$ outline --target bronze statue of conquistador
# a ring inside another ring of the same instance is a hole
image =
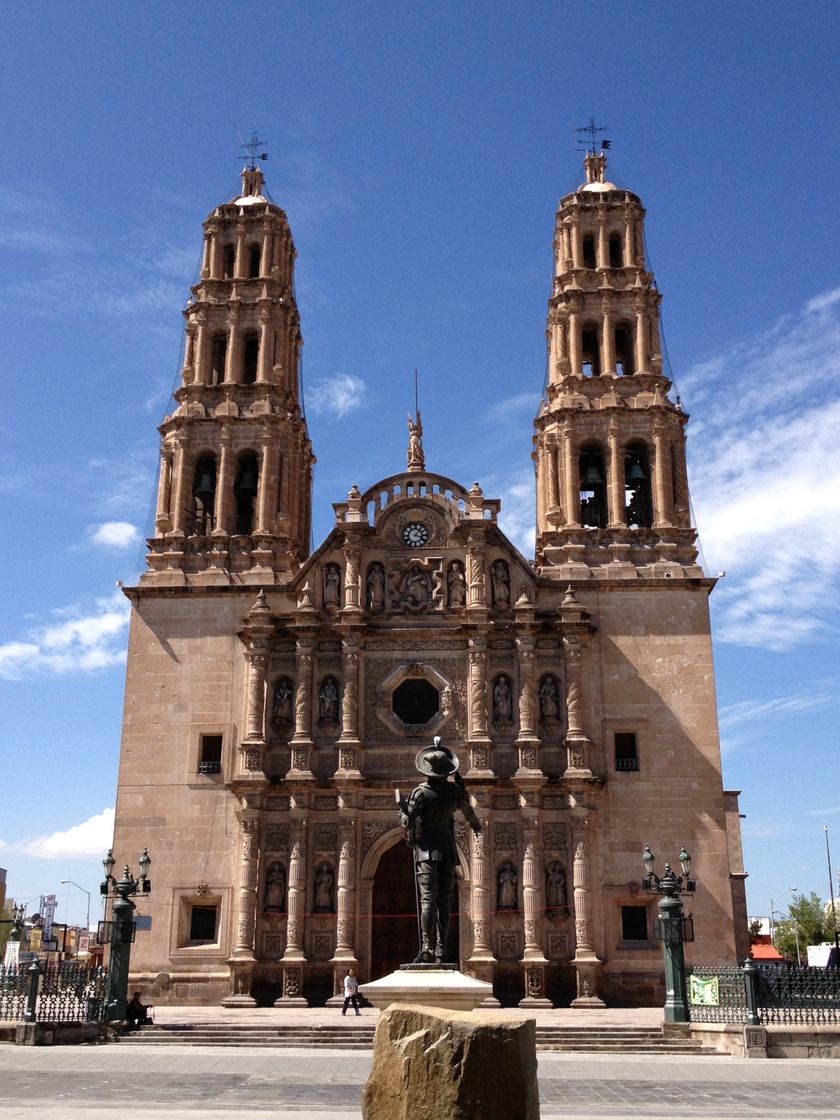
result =
[[[468,793],[458,773],[460,762],[451,750],[442,746],[439,737],[434,738],[434,747],[419,751],[415,760],[416,767],[427,779],[414,789],[407,800],[399,798],[400,821],[406,832],[407,843],[412,847],[419,906],[420,948],[415,963],[443,963],[450,924],[452,890],[458,858],[454,834],[454,814],[459,810],[475,833],[481,831],[481,825],[473,810]],[[455,776],[453,783],[448,780],[450,774]]]

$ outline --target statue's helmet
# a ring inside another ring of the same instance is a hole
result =
[[[436,736],[434,748],[425,748],[418,752],[415,761],[415,766],[420,773],[433,777],[445,777],[457,771],[460,765],[458,757],[449,749],[441,745],[439,737]]]

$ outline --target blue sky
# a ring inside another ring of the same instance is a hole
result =
[[[531,425],[545,373],[544,331],[555,204],[581,180],[573,130],[595,115],[614,139],[609,178],[639,193],[648,210],[648,254],[664,297],[663,326],[676,384],[688,411],[692,496],[708,572],[727,571],[712,598],[725,783],[741,790],[750,913],[766,913],[788,886],[827,895],[824,824],[840,861],[840,791],[837,780],[840,457],[840,321],[836,193],[840,156],[836,127],[838,10],[834,4],[525,3],[521,4],[211,3],[199,5],[6,4],[0,192],[5,405],[0,421],[0,483],[7,536],[0,563],[0,860],[16,898],[58,893],[59,919],[82,920],[86,897],[62,878],[97,892],[116,779],[128,613],[114,581],[136,579],[151,518],[159,424],[179,366],[183,307],[198,264],[204,214],[235,192],[240,164],[235,129],[268,138],[268,190],[288,212],[299,253],[297,287],[303,322],[305,396],[316,454],[315,539],[330,528],[331,502],[401,468],[417,366],[429,467],[504,499],[504,526],[526,551],[532,522]]]

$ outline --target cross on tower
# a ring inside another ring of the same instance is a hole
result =
[[[578,150],[585,151],[592,154],[596,154],[597,150],[597,133],[608,131],[608,126],[598,126],[595,121],[594,117],[590,117],[588,124],[575,130],[578,133],[588,133],[590,138],[588,144],[581,139]],[[601,150],[608,150],[611,146],[611,141],[604,138],[601,142]]]
[[[248,158],[250,171],[256,168],[258,159],[264,161],[268,159],[268,153],[260,150],[267,142],[259,138],[254,131],[250,140],[246,142],[239,133],[240,145]]]

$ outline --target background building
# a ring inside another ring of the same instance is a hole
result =
[[[671,399],[659,352],[659,294],[644,259],[644,210],[637,195],[606,182],[604,155],[591,151],[585,161],[586,182],[560,202],[555,223],[555,271],[548,313],[548,377],[535,421],[537,548],[535,564],[524,558],[498,528],[499,501],[425,468],[420,414],[409,420],[407,468],[335,503],[335,528],[310,555],[312,451],[297,395],[301,338],[293,285],[294,246],[285,213],[266,198],[260,169],[245,167],[241,195],[208,216],[201,276],[187,307],[185,360],[175,411],[163,423],[155,537],[149,541],[148,568],[134,589],[114,848],[152,853],[154,893],[141,901],[152,927],[138,935],[132,958],[136,982],[158,1001],[291,1004],[328,998],[349,965],[365,979],[384,974],[416,952],[412,867],[395,814],[393,787],[415,785],[414,754],[437,733],[459,756],[484,832],[457,831],[462,873],[450,951],[462,968],[492,983],[502,1002],[599,1004],[650,1001],[661,994],[661,951],[651,935],[656,901],[639,890],[643,844],[672,860],[684,842],[695,859],[695,960],[729,962],[749,951],[736,793],[722,789],[708,610],[712,581],[698,567],[685,468],[685,413]]]

